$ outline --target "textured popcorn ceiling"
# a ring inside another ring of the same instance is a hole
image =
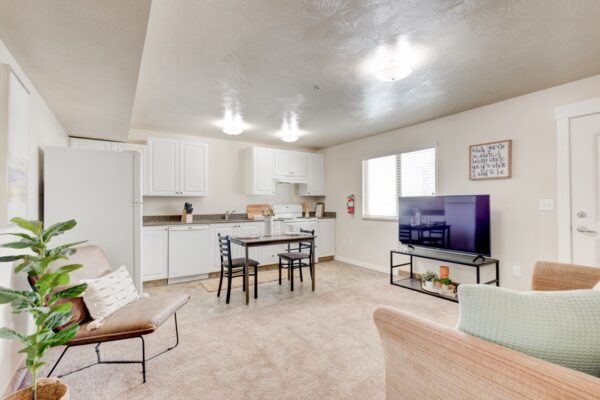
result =
[[[428,120],[600,73],[600,0],[366,0],[153,0],[132,112],[123,103],[136,83],[137,75],[128,69],[138,62],[138,45],[131,46],[132,32],[138,30],[138,19],[128,22],[134,4],[141,4],[139,18],[143,17],[146,1],[138,3],[113,1],[92,2],[95,7],[76,7],[71,10],[28,11],[27,24],[18,30],[21,40],[5,38],[6,29],[0,26],[0,35],[34,79],[36,85],[62,120],[88,121],[90,132],[78,131],[83,136],[117,135],[117,131],[93,129],[101,118],[109,119],[129,113],[132,128],[185,132],[203,136],[226,137],[214,123],[223,117],[224,106],[239,110],[251,128],[235,139],[280,144],[278,134],[284,114],[297,113],[302,136],[295,146],[320,148]],[[360,65],[378,44],[392,42],[400,35],[406,35],[411,43],[424,49],[425,59],[407,79],[392,83],[382,82],[361,72]],[[83,42],[103,56],[104,63],[77,63],[77,69],[66,69],[71,81],[54,81],[53,77],[69,64],[70,52],[59,52],[50,67],[37,54],[63,47],[79,54]],[[35,25],[52,26],[61,36],[51,35],[30,51],[12,50],[26,47],[33,35],[41,33]],[[110,99],[117,109],[99,108],[95,115],[79,111],[93,108],[100,99]],[[96,14],[108,16],[100,27],[86,22]],[[81,96],[64,96],[73,87],[84,88]],[[106,70],[126,63],[128,73]],[[48,5],[56,2],[25,0],[26,4]],[[77,101],[68,108],[60,103],[72,97]],[[103,36],[88,37],[89,30],[102,32]],[[0,0],[0,4],[20,4],[18,0]],[[132,49],[128,54],[114,49]],[[0,25],[9,22],[0,16]],[[11,25],[20,24],[11,18]]]

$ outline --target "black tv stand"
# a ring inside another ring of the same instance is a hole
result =
[[[491,284],[499,286],[499,269],[500,261],[495,259],[478,255],[473,259],[473,255],[448,252],[437,250],[417,248],[408,246],[411,250],[403,250],[399,249],[390,251],[390,284],[448,300],[458,302],[457,298],[427,291],[422,288],[420,279],[415,277],[413,269],[414,265],[414,258],[426,259],[446,262],[476,268],[476,283]],[[485,282],[481,282],[481,273],[480,268],[494,265],[495,269],[495,279]],[[408,278],[398,278],[394,281],[394,269],[408,265],[410,274]],[[394,265],[394,254],[410,257],[410,261]]]

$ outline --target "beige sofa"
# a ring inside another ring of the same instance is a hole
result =
[[[539,400],[583,400],[600,399],[600,379],[589,375],[525,355],[456,330],[415,316],[409,313],[388,307],[381,307],[375,311],[374,317],[383,345],[385,355],[387,400],[437,399],[488,400],[534,399]],[[538,262],[535,267],[532,283],[532,290],[566,290],[592,288],[600,279],[600,268],[595,268],[545,262]]]

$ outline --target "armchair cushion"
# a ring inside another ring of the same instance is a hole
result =
[[[600,376],[600,300],[600,292],[592,290],[582,290],[539,292],[519,292],[487,285],[474,285],[466,284],[459,286],[460,314],[457,328],[466,333],[535,357],[595,376]]]
[[[69,345],[77,345],[137,337],[154,332],[162,323],[176,312],[180,308],[188,302],[190,298],[188,294],[165,294],[152,297],[143,297],[128,304],[121,308],[104,320],[104,323],[98,329],[92,330],[88,330],[87,325],[93,321],[85,322],[78,331],[76,335],[69,343]]]

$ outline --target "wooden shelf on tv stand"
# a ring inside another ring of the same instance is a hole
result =
[[[390,284],[444,299],[451,301],[458,302],[458,297],[449,296],[429,291],[422,288],[421,280],[415,276],[414,269],[414,258],[419,258],[446,262],[475,268],[476,276],[476,283],[491,284],[499,285],[499,269],[500,261],[497,259],[469,254],[462,254],[436,250],[416,248],[408,248],[406,249],[398,249],[390,251]],[[480,269],[483,267],[495,267],[495,279],[485,282],[481,282],[481,276]],[[394,272],[396,268],[404,267],[409,265],[409,272],[408,277],[398,278],[394,279]],[[409,256],[409,262],[394,264],[394,255]]]

